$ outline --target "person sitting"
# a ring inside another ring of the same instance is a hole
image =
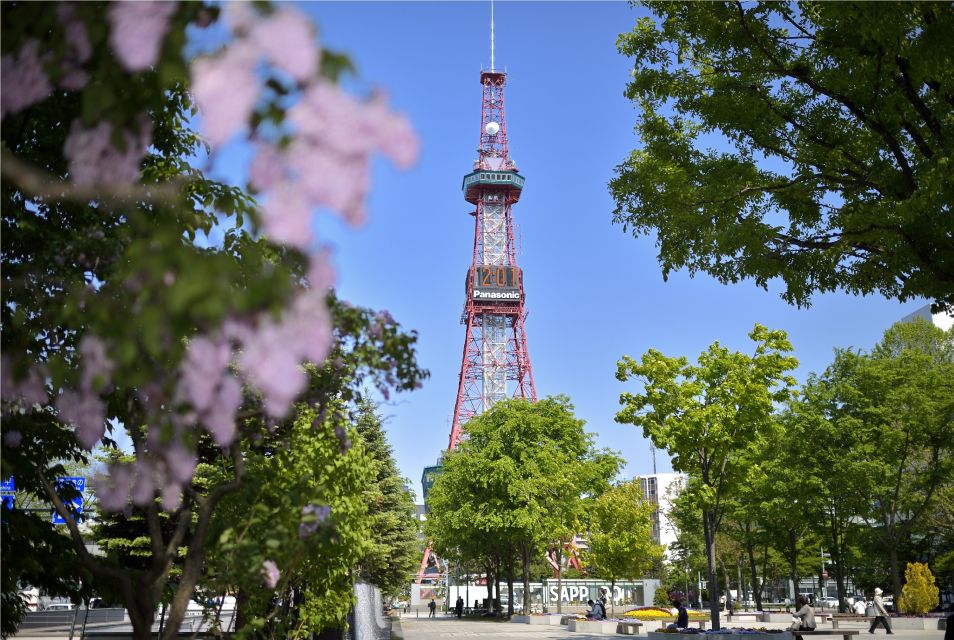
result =
[[[688,627],[688,612],[681,599],[677,597],[673,599],[672,604],[677,611],[677,617],[675,622],[668,625],[668,629],[684,629]]]
[[[864,616],[866,615],[867,604],[864,598],[860,598],[855,601],[853,608],[853,613],[857,615]]]
[[[800,636],[795,632],[799,631],[813,631],[817,628],[813,609],[808,602],[808,598],[803,595],[799,595],[797,601],[800,608],[793,615],[793,621],[789,629],[800,640]]]
[[[605,606],[599,601],[588,600],[587,603],[591,608],[585,614],[587,619],[596,620],[604,620],[606,616]]]

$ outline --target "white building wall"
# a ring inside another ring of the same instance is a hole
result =
[[[654,515],[653,532],[654,541],[666,547],[665,553],[668,560],[670,557],[669,546],[676,541],[678,532],[668,516],[673,502],[685,486],[685,475],[676,473],[658,473],[638,476],[644,499],[658,506]]]

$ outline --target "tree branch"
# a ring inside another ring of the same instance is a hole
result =
[[[39,467],[36,472],[37,478],[57,512],[65,521],[76,551],[84,565],[91,571],[105,577],[120,581],[124,591],[132,592],[130,576],[123,570],[103,563],[95,559],[86,548],[84,540],[70,509],[65,505],[57,493],[53,484],[47,479]]]
[[[0,155],[0,175],[25,193],[47,200],[69,200],[87,203],[92,201],[124,205],[134,202],[167,203],[180,197],[182,184],[160,183],[149,185],[112,183],[108,184],[80,185],[54,178],[46,172],[18,158],[7,149],[3,149]]]
[[[879,122],[871,118],[849,97],[835,92],[819,84],[805,72],[786,67],[762,42],[749,27],[742,4],[737,1],[736,5],[739,15],[742,28],[748,37],[775,67],[775,71],[793,79],[800,81],[816,92],[840,103],[870,129],[879,135],[888,147],[898,164],[906,183],[909,196],[919,189],[914,174],[898,140]]]
[[[910,66],[909,61],[901,56],[896,56],[895,61],[900,71],[899,75],[895,77],[895,80],[915,109],[923,119],[939,145],[943,148],[946,146],[941,125],[934,115],[923,101],[912,83],[909,72]]]

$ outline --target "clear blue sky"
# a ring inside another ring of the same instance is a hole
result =
[[[611,222],[613,203],[606,188],[614,169],[639,142],[633,131],[637,112],[622,95],[633,63],[615,52],[617,34],[631,29],[641,12],[625,3],[500,2],[496,4],[496,62],[508,72],[506,102],[511,154],[528,180],[521,201],[514,207],[527,293],[529,345],[538,395],[567,394],[601,445],[621,452],[627,462],[625,477],[652,472],[649,443],[631,426],[614,423],[620,393],[628,388],[614,378],[617,360],[624,354],[637,357],[650,348],[693,358],[715,340],[734,348],[750,350],[747,334],[756,322],[788,331],[801,365],[797,377],[825,369],[835,347],[871,347],[889,325],[925,303],[901,304],[878,297],[819,295],[810,309],[791,308],[778,297],[778,288],[765,292],[749,282],[726,287],[708,277],[676,273],[663,283],[652,238],[634,239]],[[405,328],[419,331],[419,361],[432,375],[420,391],[396,396],[382,406],[399,467],[420,496],[420,474],[447,447],[465,331],[459,320],[464,299],[463,282],[472,252],[473,223],[460,189],[462,176],[471,170],[480,126],[480,68],[489,66],[489,2],[302,3],[318,24],[322,46],[350,55],[360,75],[347,85],[359,93],[386,87],[395,106],[409,115],[422,140],[422,155],[415,169],[399,173],[383,160],[376,163],[367,226],[354,231],[327,215],[316,221],[320,236],[335,246],[341,298],[390,312]],[[659,472],[671,470],[667,455],[657,452]],[[243,158],[239,152],[226,165],[238,166]],[[228,169],[236,180],[240,169]]]

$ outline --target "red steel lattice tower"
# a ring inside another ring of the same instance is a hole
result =
[[[462,184],[465,200],[476,206],[472,262],[465,279],[466,300],[461,320],[466,327],[462,362],[449,447],[453,449],[460,437],[461,428],[468,420],[509,395],[508,384],[513,384],[512,396],[537,400],[524,325],[526,313],[522,272],[517,263],[513,228],[512,205],[519,200],[525,180],[509,156],[504,95],[506,76],[504,72],[491,70],[481,72],[482,98],[480,143],[473,171],[465,176]]]
[[[517,264],[512,207],[519,200],[525,180],[509,155],[504,96],[506,73],[492,69],[481,72],[482,98],[480,140],[473,171],[464,176],[462,186],[465,200],[477,207],[471,214],[475,219],[472,261],[465,278],[466,299],[460,322],[466,326],[458,390],[448,448],[453,449],[460,439],[462,426],[470,419],[507,397],[537,399],[524,324],[526,315],[523,273]],[[417,582],[423,580],[430,553],[429,545],[422,560]],[[425,479],[425,501],[428,486]]]

